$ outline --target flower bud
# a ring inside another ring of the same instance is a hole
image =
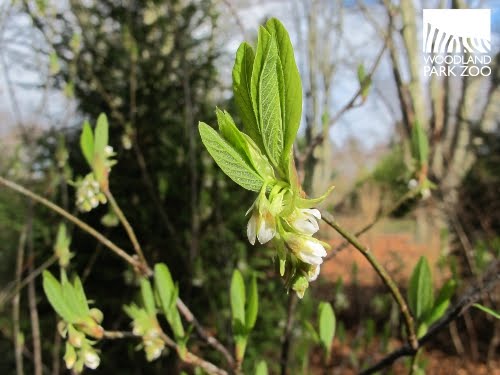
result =
[[[101,324],[103,320],[103,315],[102,311],[96,308],[91,308],[89,312],[89,313],[91,317],[96,323]]]
[[[69,324],[68,327],[68,342],[73,346],[77,348],[81,347],[85,339],[85,335],[81,332],[77,330],[72,326],[74,325]]]
[[[66,348],[65,352],[64,359],[66,366],[67,369],[72,369],[75,364],[77,357],[76,352],[73,346],[68,342],[66,342]]]

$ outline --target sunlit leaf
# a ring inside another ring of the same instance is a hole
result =
[[[420,321],[423,316],[429,312],[433,305],[433,291],[432,278],[430,268],[426,258],[422,256],[414,269],[411,278],[408,293],[408,301],[411,309],[417,321]]]
[[[218,165],[228,177],[245,189],[257,192],[261,189],[263,182],[262,177],[255,171],[253,167],[248,164],[238,152],[213,129],[207,124],[200,122],[199,127],[200,134],[203,142],[208,151]]]

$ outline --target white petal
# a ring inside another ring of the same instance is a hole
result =
[[[294,228],[300,232],[308,235],[312,235],[315,233],[319,230],[319,226],[313,217],[314,222],[307,219],[300,218],[295,220],[292,224]]]
[[[321,220],[321,214],[319,210],[317,209],[306,209],[302,210],[310,214],[319,220]]]
[[[313,265],[317,265],[315,266],[322,264],[323,260],[322,257],[316,256],[310,253],[302,251],[301,251],[297,253],[297,257],[305,263],[306,263]]]
[[[256,215],[252,215],[248,223],[247,228],[247,235],[249,242],[253,245],[255,245],[256,235],[256,230],[257,224]]]
[[[318,242],[310,240],[307,241],[307,246],[311,252],[311,253],[315,255],[315,256],[324,257],[327,255],[325,248]]]
[[[99,366],[100,362],[100,358],[95,353],[91,352],[86,352],[84,358],[84,360],[85,366],[91,369],[95,369]]]
[[[260,243],[263,244],[267,243],[269,241],[275,236],[276,232],[275,226],[273,221],[271,220],[265,220],[265,219],[261,217],[259,228],[257,233],[257,237]]]
[[[309,272],[308,273],[308,281],[311,282],[316,280],[320,272],[320,266],[318,265],[311,267]]]

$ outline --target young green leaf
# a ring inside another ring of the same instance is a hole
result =
[[[82,295],[83,291],[81,284],[75,281],[75,287],[68,281],[64,272],[63,272],[61,276],[61,290],[63,298],[67,306],[71,311],[78,319],[82,319],[88,315],[88,307],[85,295]]]
[[[443,285],[439,292],[435,300],[434,305],[429,315],[424,318],[425,323],[429,326],[442,317],[446,311],[450,303],[450,300],[455,290],[456,286],[456,280],[450,279]]]
[[[239,185],[248,190],[259,192],[263,183],[262,177],[248,164],[244,160],[240,154],[230,145],[213,129],[208,125],[200,121],[199,126],[200,134],[203,142],[208,151],[218,165],[226,175]]]
[[[104,156],[105,147],[108,145],[108,121],[106,115],[102,112],[97,119],[97,124],[95,129],[94,152],[96,154]]]
[[[257,319],[258,311],[258,296],[257,279],[255,274],[253,274],[250,283],[248,291],[247,300],[246,317],[245,319],[246,327],[248,331],[252,330],[255,325]]]
[[[63,296],[61,285],[49,271],[43,271],[43,287],[45,294],[51,305],[59,316],[64,320],[69,323],[73,323],[77,321],[78,317],[77,315],[73,313],[66,303]]]
[[[282,116],[283,118],[284,136],[283,159],[286,163],[291,154],[291,150],[297,134],[301,119],[302,111],[302,86],[299,71],[295,59],[292,45],[288,33],[279,20],[272,18],[266,24],[266,28],[275,40],[278,49],[278,53],[280,64],[282,70],[284,87],[283,86],[284,101],[281,105]],[[283,164],[283,169],[287,170],[288,166]]]
[[[163,310],[169,310],[172,304],[175,291],[175,286],[172,279],[170,272],[167,266],[163,263],[155,264],[154,271],[154,276],[155,288],[158,294]]]
[[[85,120],[83,127],[80,139],[80,146],[83,154],[86,160],[91,168],[93,164],[94,146],[94,138],[92,130],[90,124]]]
[[[164,263],[155,264],[154,271],[155,288],[158,294],[159,300],[162,310],[174,333],[176,339],[181,339],[185,336],[183,326],[176,305],[178,297],[178,289],[174,284],[168,267]]]
[[[296,204],[298,208],[311,208],[316,207],[324,201],[334,189],[336,187],[332,186],[327,189],[327,190],[322,196],[315,198],[306,198],[298,197],[296,201]]]
[[[421,256],[414,270],[410,279],[410,283],[408,293],[408,299],[410,307],[417,321],[419,321],[432,309],[433,303],[433,293],[432,278],[430,268],[426,258]]]
[[[247,135],[238,130],[232,118],[228,112],[222,111],[217,108],[216,113],[220,132],[225,141],[227,141],[238,153],[244,159],[247,164],[252,166],[257,173],[265,180],[270,179],[274,179],[274,171],[267,158],[262,153],[254,141]]]
[[[263,149],[263,145],[260,135],[258,123],[258,114],[254,111],[254,107],[252,103],[251,90],[251,82],[252,72],[255,56],[253,49],[247,42],[241,44],[237,51],[235,62],[232,73],[233,81],[233,87],[235,102],[243,122],[245,132]]]
[[[245,327],[245,302],[246,298],[245,287],[242,275],[238,270],[235,270],[232,277],[230,289],[230,299],[232,315],[233,325],[233,329],[238,328],[241,326]],[[234,334],[240,334],[243,332],[234,332]]]
[[[154,316],[156,315],[155,302],[153,291],[150,282],[145,278],[141,278],[140,282],[141,294],[144,306],[149,315]]]
[[[319,335],[320,341],[322,345],[325,350],[327,358],[330,358],[331,349],[335,332],[336,321],[334,313],[330,303],[325,302],[321,302],[318,309],[319,315]]]
[[[281,113],[280,94],[280,88],[277,65],[278,63],[278,53],[275,41],[271,39],[268,50],[264,57],[261,73],[259,77],[258,96],[258,106],[260,131],[267,154],[272,163],[276,166],[281,166],[281,157],[283,150],[283,122]]]
[[[81,310],[82,315],[88,315],[90,311],[88,304],[88,301],[81,281],[79,277],[75,276],[73,283],[73,289],[78,302],[79,308],[80,312]]]
[[[500,319],[500,313],[493,310],[487,307],[477,303],[476,302],[473,306],[491,315],[497,319]]]
[[[259,361],[255,369],[255,375],[268,375],[268,369],[267,365],[265,361]]]

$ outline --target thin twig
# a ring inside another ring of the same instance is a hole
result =
[[[93,228],[59,206],[13,182],[0,176],[0,184],[17,192],[22,194],[35,201],[42,204],[57,213],[64,217],[92,236],[132,266],[137,270],[141,270],[146,276],[151,276],[154,272],[148,267],[144,267],[144,264],[131,256],[115,244]],[[210,345],[224,355],[229,364],[234,363],[234,360],[225,347],[216,339],[213,336],[209,335],[189,309],[179,297],[177,304],[179,310],[186,320],[193,325],[200,336]]]
[[[188,323],[192,324],[200,337],[204,340],[211,346],[222,354],[226,360],[228,364],[232,367],[234,366],[235,362],[234,358],[224,345],[222,344],[214,337],[207,332],[192,313],[189,308],[185,305],[183,301],[179,298],[177,301],[177,306],[180,312]]]
[[[134,231],[132,226],[130,224],[125,215],[119,206],[111,192],[109,190],[106,192],[106,196],[112,208],[120,221],[126,232],[132,244],[135,251],[139,257],[140,260],[143,264],[143,269],[147,269],[149,268],[148,264],[144,255],[140,244]]]
[[[417,349],[418,347],[418,342],[416,337],[413,318],[406,303],[394,281],[385,269],[374,256],[371,251],[359,242],[357,238],[346,230],[338,223],[336,221],[331,214],[323,210],[321,213],[323,220],[340,234],[365,257],[375,270],[389,290],[398,304],[404,319],[407,330],[409,342],[412,348]]]
[[[184,362],[194,366],[199,367],[206,371],[207,373],[217,375],[228,375],[226,371],[203,359],[188,351],[186,352],[181,352],[179,346],[168,335],[161,331],[160,337],[165,343],[168,346],[175,349],[179,354],[179,356]],[[132,332],[116,331],[104,331],[104,338],[112,340],[118,339],[137,338],[141,338],[141,336],[137,335]]]
[[[407,201],[419,195],[421,191],[418,189],[412,189],[406,193],[391,206],[386,210],[381,210],[375,217],[372,221],[354,233],[354,237],[358,237],[365,233],[378,223],[382,218],[390,216],[394,212]],[[325,260],[335,257],[338,253],[344,249],[349,245],[349,241],[345,240],[331,251],[327,256]]]
[[[456,304],[448,309],[446,314],[437,322],[431,326],[426,334],[418,340],[418,346],[416,349],[407,344],[394,351],[374,365],[369,368],[362,371],[359,375],[367,375],[375,373],[391,365],[396,360],[401,357],[414,355],[418,349],[428,342],[432,340],[436,335],[440,331],[458,318],[474,304],[482,298],[483,294],[487,293],[493,289],[500,281],[500,261],[497,260],[494,264],[492,264],[481,281],[475,283],[460,299]]]
[[[21,336],[20,323],[20,293],[16,293],[13,302],[12,312],[13,320],[13,337],[15,352],[16,374],[19,375],[23,375],[24,373],[22,356],[24,347]],[[22,231],[20,237],[17,251],[16,272],[16,279],[19,286],[21,278],[23,266],[26,237],[27,227],[25,226]]]
[[[286,375],[287,373],[289,356],[292,339],[293,325],[295,310],[297,303],[297,296],[294,292],[290,292],[288,299],[287,316],[287,321],[285,326],[282,344],[281,353],[280,364],[281,372],[280,370],[281,375]]]
[[[33,276],[28,283],[28,301],[30,316],[31,327],[33,346],[33,357],[34,375],[42,375],[42,355],[40,333],[40,325],[39,316],[37,308],[37,299],[34,280]],[[28,246],[27,244],[29,262],[28,265],[28,271],[32,274],[35,270],[34,266],[35,256],[33,246],[33,205],[31,201],[29,203],[28,230]]]
[[[1,176],[0,177],[0,184],[21,194],[43,205],[62,216],[92,236],[136,269],[142,269],[142,264],[137,260],[93,228],[73,215],[54,203],[44,198],[37,194],[26,189],[20,185]]]

